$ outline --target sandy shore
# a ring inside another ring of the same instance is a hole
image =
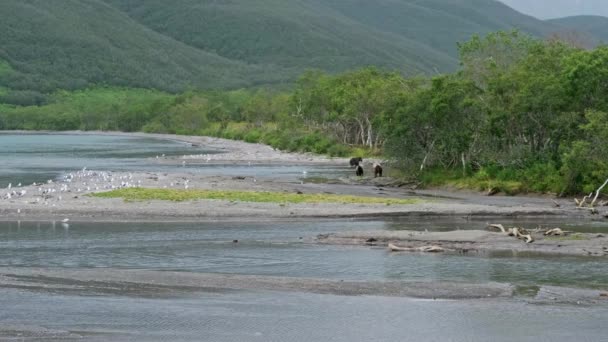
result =
[[[157,173],[153,172],[125,173],[94,171],[86,171],[86,176],[76,172],[73,178],[55,182],[1,190],[0,213],[4,219],[61,219],[67,217],[73,220],[106,220],[123,221],[147,219],[154,220],[189,221],[202,218],[215,219],[250,219],[372,217],[407,216],[498,216],[503,217],[536,216],[540,217],[549,216],[580,217],[585,213],[578,210],[555,208],[550,201],[536,198],[494,198],[492,203],[483,203],[484,198],[452,198],[436,197],[428,192],[412,192],[401,189],[382,188],[367,185],[319,184],[300,184],[248,177],[209,176],[184,173]],[[146,201],[125,202],[121,199],[109,199],[90,197],[90,193],[120,188],[126,184],[141,187],[179,189],[196,189],[323,193],[392,198],[405,198],[418,199],[417,203],[405,205],[363,204],[296,204],[237,202],[217,200],[200,200],[184,202]],[[9,199],[5,196],[10,192],[14,193]]]
[[[104,170],[90,171],[85,173],[75,172],[70,179],[9,189],[0,189],[0,216],[6,220],[36,220],[41,219],[60,220],[67,217],[73,220],[153,220],[188,221],[202,219],[269,219],[416,216],[498,216],[506,217],[537,216],[589,217],[588,213],[576,209],[568,202],[559,200],[563,205],[557,209],[549,197],[488,197],[473,193],[456,193],[437,190],[417,191],[392,187],[390,179],[354,178],[335,180],[330,184],[299,183],[265,177],[231,177],[219,175],[198,175],[190,173],[144,172],[121,173]],[[232,202],[212,200],[172,203],[157,201],[127,203],[119,199],[103,199],[86,196],[90,193],[123,187],[128,186],[181,189],[187,186],[191,189],[239,190],[342,194],[364,196],[405,198],[421,198],[420,203],[409,205],[291,204]],[[174,157],[149,158],[149,163],[229,163],[257,163],[286,165],[293,164],[318,164],[348,167],[348,160],[344,158],[332,158],[310,154],[281,152],[265,145],[216,138],[154,134],[106,132],[62,132],[62,134],[89,134],[122,135],[173,140],[204,146],[223,153],[204,155],[197,154]]]
[[[502,233],[477,230],[457,230],[444,232],[398,231],[353,232],[321,235],[316,238],[319,243],[344,245],[367,245],[386,246],[390,243],[407,248],[416,248],[424,246],[439,246],[445,249],[445,253],[454,253],[472,255],[485,255],[496,252],[508,251],[520,256],[544,254],[557,255],[577,255],[595,257],[608,257],[608,237],[603,234],[578,233],[570,236],[556,236],[548,237],[539,232],[532,232],[535,241],[530,244]]]

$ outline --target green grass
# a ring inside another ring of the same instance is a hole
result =
[[[217,200],[251,202],[280,203],[331,203],[354,204],[370,204],[403,205],[415,204],[421,201],[417,199],[409,199],[387,198],[342,195],[324,194],[303,194],[276,192],[229,191],[205,190],[187,190],[144,188],[128,188],[99,193],[91,194],[95,197],[106,198],[122,198],[127,201],[163,200],[179,202],[193,200]]]
[[[527,190],[521,182],[515,181],[491,180],[481,180],[473,178],[465,178],[457,180],[448,180],[445,185],[459,189],[466,189],[489,192],[490,191],[501,193],[509,195],[514,195],[527,192]]]
[[[561,236],[547,236],[546,238],[547,240],[564,241],[573,241],[584,240],[588,240],[588,237],[587,237],[582,234],[578,233],[573,234]]]
[[[462,171],[458,170],[450,170],[437,169],[433,170],[429,170],[420,176],[424,186],[429,187],[437,186],[441,187],[445,186],[457,189],[465,189],[486,192],[493,188],[495,192],[512,195],[529,192],[530,189],[523,182],[512,180],[499,179],[489,176],[483,172],[479,172],[473,175],[462,176]]]

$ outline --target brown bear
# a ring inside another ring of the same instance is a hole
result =
[[[374,178],[375,177],[382,177],[382,173],[383,171],[382,166],[378,163],[373,163]]]
[[[363,167],[361,165],[357,165],[355,169],[356,175],[357,176],[363,176],[364,172],[363,171]]]
[[[362,158],[360,157],[354,157],[350,159],[350,165],[351,167],[355,167],[361,163],[362,163]]]

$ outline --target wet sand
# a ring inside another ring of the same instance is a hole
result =
[[[425,246],[438,246],[443,248],[445,253],[455,253],[473,255],[484,255],[489,252],[510,251],[521,254],[521,256],[538,254],[559,255],[578,255],[594,257],[608,257],[608,237],[603,234],[579,233],[568,236],[545,236],[540,232],[531,232],[535,241],[527,244],[523,240],[501,233],[477,230],[456,230],[445,232],[397,231],[392,232],[388,231],[358,232],[327,234],[318,236],[316,241],[320,243],[342,245],[364,245],[386,246],[390,243],[407,248],[417,248]]]
[[[147,270],[103,269],[52,269],[30,268],[0,268],[0,287],[24,289],[60,293],[85,294],[108,294],[126,296],[178,297],[193,292],[223,292],[241,290],[257,290],[299,292],[353,296],[366,295],[436,299],[480,299],[502,297],[511,297],[513,290],[512,286],[498,283],[474,284],[447,282],[407,282],[349,281],[309,278],[298,278],[270,276],[158,271]]]
[[[589,289],[577,289],[554,286],[537,286],[529,293],[525,293],[511,284],[499,283],[477,283],[426,281],[409,282],[401,281],[360,281],[251,275],[182,272],[104,268],[94,269],[36,268],[20,268],[0,267],[0,287],[48,293],[79,295],[104,295],[149,298],[169,298],[190,297],[199,293],[228,293],[236,291],[270,291],[327,294],[343,296],[368,296],[401,297],[425,299],[480,300],[519,298],[530,303],[541,304],[569,304],[603,306],[608,306],[608,301],[604,291]]]

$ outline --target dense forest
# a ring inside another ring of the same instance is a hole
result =
[[[405,176],[418,178],[429,184],[450,184],[484,189],[493,188],[509,193],[528,191],[568,194],[592,191],[608,177],[608,46],[587,50],[558,40],[541,40],[513,31],[493,33],[483,37],[476,36],[459,45],[460,68],[457,72],[429,77],[407,77],[402,74],[370,67],[335,75],[319,71],[308,71],[301,76],[291,90],[279,91],[264,88],[226,91],[191,91],[179,94],[143,89],[100,87],[74,91],[58,91],[45,100],[49,102],[38,106],[0,105],[0,129],[103,130],[139,131],[216,136],[270,144],[281,149],[317,152],[343,156],[354,154],[383,154]]]
[[[454,72],[458,66],[456,42],[467,40],[473,35],[517,28],[535,37],[545,37],[577,31],[579,40],[591,46],[606,37],[601,20],[590,26],[587,19],[560,21],[543,21],[520,13],[494,0],[371,0],[186,0],[173,1],[155,0],[2,0],[0,4],[0,88],[4,93],[3,102],[19,104],[42,104],[55,90],[76,90],[99,86],[147,88],[179,93],[191,89],[235,89],[265,85],[287,88],[307,69],[317,69],[332,73],[344,72],[371,65],[390,70],[399,70],[409,76]]]

